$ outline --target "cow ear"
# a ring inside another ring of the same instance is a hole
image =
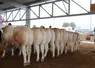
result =
[[[1,33],[3,33],[3,29],[0,29]]]

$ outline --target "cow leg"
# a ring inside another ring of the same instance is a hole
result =
[[[6,43],[3,43],[2,45],[3,53],[1,57],[2,58],[6,57],[5,56],[6,50],[5,51],[6,45]]]
[[[61,54],[63,54],[63,51],[64,47],[63,42],[61,42]]]
[[[56,57],[55,56],[55,46],[53,42],[52,41],[51,46],[52,58]]]
[[[44,61],[44,45],[42,45],[40,46],[42,55],[41,60],[42,61]]]
[[[26,46],[23,45],[22,47],[22,51],[24,62],[24,66],[28,65],[27,64],[26,56],[27,58],[26,50]]]
[[[14,47],[12,47],[11,50],[12,54],[10,55],[14,56]]]
[[[67,54],[68,48],[68,46],[66,46],[65,49],[65,54]]]
[[[6,50],[3,50],[3,53],[1,57],[2,58],[6,57],[5,56]]]
[[[37,53],[37,57],[36,61],[38,62],[39,60],[39,56],[40,50],[39,49],[39,45],[34,45],[35,47],[35,49]]]
[[[76,49],[77,43],[75,41],[73,48],[74,51],[76,51]]]
[[[65,52],[65,54],[67,54],[69,43],[70,42],[67,42],[64,48]]]
[[[45,53],[44,57],[48,56],[47,55],[48,49],[48,44],[46,44],[45,47]]]
[[[79,42],[76,41],[75,51],[76,50],[80,49],[78,48]]]
[[[57,51],[57,57],[59,57],[59,55],[60,47],[58,43],[56,43]]]
[[[36,51],[35,47],[33,47],[34,49],[34,53],[35,55]]]
[[[29,45],[28,47],[27,45],[27,50],[28,60],[27,65],[30,65],[30,61],[31,53],[31,45]]]
[[[21,47],[19,47],[19,57],[21,54]]]
[[[63,44],[62,49],[61,55],[62,53],[63,55],[63,53],[65,49],[65,45],[67,44]]]
[[[71,52],[75,51],[74,50],[74,44],[70,44],[71,46]]]

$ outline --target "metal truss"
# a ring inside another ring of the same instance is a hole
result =
[[[3,19],[4,19],[9,22],[17,21],[21,21],[32,20],[41,19],[52,18],[65,17],[73,16],[86,15],[95,14],[95,13],[90,13],[90,11],[89,11],[76,2],[77,1],[72,0],[68,0],[68,2],[65,1],[67,0],[58,0],[50,2],[45,2],[40,4],[29,6],[27,6],[26,11],[25,10],[23,14],[22,15],[21,10],[23,9],[19,8],[15,10],[8,11],[6,12],[2,15],[1,15]],[[78,6],[86,12],[84,13],[83,13],[77,14],[79,13],[75,14],[71,14],[70,11],[71,10],[70,7],[71,1],[77,5]],[[61,15],[56,15],[58,16],[54,15],[54,12],[57,10],[54,10],[54,6],[55,6],[61,11],[65,14]],[[29,18],[27,19],[25,15],[26,15],[27,12],[32,12],[35,16],[35,18]],[[48,5],[46,4],[51,4],[51,8],[50,11],[52,12],[47,11],[47,8],[43,7],[44,5]],[[41,8],[48,16],[45,17],[41,17]],[[64,9],[61,8],[63,7],[61,7],[56,3],[61,2],[63,3],[63,5]],[[34,7],[38,7],[38,13],[34,12],[36,11],[32,9]],[[14,16],[13,12],[16,11],[17,11]],[[18,19],[14,19],[18,16],[20,17]],[[11,13],[8,15],[9,11]],[[11,18],[13,19],[9,20],[11,16]],[[23,20],[24,15],[25,17]],[[66,6],[67,4],[67,8]],[[30,11],[27,11],[28,10]]]

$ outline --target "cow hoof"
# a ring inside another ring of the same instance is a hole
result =
[[[59,57],[58,55],[57,57]]]
[[[38,58],[36,61],[39,62]]]
[[[55,56],[52,56],[53,59]]]
[[[27,66],[27,63],[24,63],[24,66]]]
[[[44,57],[46,58],[46,54]]]
[[[59,55],[56,56],[59,57]]]
[[[13,56],[15,55],[10,55]]]
[[[4,58],[6,56],[1,56],[1,58]]]
[[[27,65],[30,65],[30,62],[27,62]]]
[[[64,53],[59,54],[62,55]]]
[[[70,51],[73,52],[75,51]]]
[[[57,57],[59,57],[59,54],[57,54]]]
[[[67,52],[64,53],[67,54]]]
[[[52,58],[56,57],[54,56],[56,55],[52,55]]]
[[[21,56],[21,54],[18,55]]]
[[[64,52],[61,52],[61,56],[63,53]]]
[[[44,59],[41,59],[41,61],[44,61]]]
[[[24,66],[27,66],[28,64],[29,63],[24,63]]]

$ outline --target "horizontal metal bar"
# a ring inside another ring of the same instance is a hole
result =
[[[26,19],[18,20],[8,21],[8,22],[21,21],[31,20],[44,19],[53,18],[66,17],[79,16],[87,15],[91,15],[95,14],[95,13],[81,13],[83,14],[78,14],[66,15],[57,16],[49,17],[44,17],[38,18]]]
[[[7,10],[4,11],[6,12],[10,12],[15,11],[20,9],[18,7],[17,9]]]
[[[33,7],[46,4],[50,4],[50,3],[62,1],[63,0],[54,0],[56,1],[47,2],[35,5],[29,6],[32,7]]]

